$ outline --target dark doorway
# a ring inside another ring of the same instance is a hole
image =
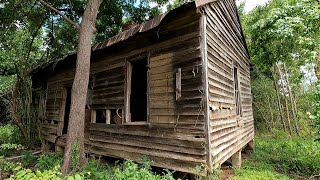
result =
[[[70,112],[71,100],[71,95],[72,87],[65,87],[66,91],[66,99],[65,110],[64,119],[63,134],[67,134],[68,125]]]
[[[146,121],[147,121],[147,80],[148,66],[147,68],[148,63],[147,59],[143,59],[145,60],[140,60],[132,62],[131,63],[132,67],[131,86],[130,107],[131,118],[131,122]]]

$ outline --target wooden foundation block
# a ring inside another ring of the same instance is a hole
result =
[[[43,141],[42,144],[41,148],[42,152],[48,152],[50,148],[47,141]]]
[[[55,152],[58,154],[63,154],[64,152],[64,148],[61,146],[57,146],[56,144],[55,148]]]
[[[254,139],[252,139],[252,140],[248,142],[247,146],[248,150],[249,150],[253,151],[255,147],[254,146]]]
[[[241,149],[238,151],[233,155],[232,155],[231,159],[233,167],[236,168],[240,169],[241,167],[242,160],[241,159]]]

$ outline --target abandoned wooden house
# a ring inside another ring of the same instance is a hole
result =
[[[227,160],[232,158],[234,163],[238,163],[241,149],[253,140],[254,132],[250,78],[250,66],[249,57],[236,6],[235,0],[201,0],[185,4],[167,13],[129,29],[107,40],[96,45],[92,49],[90,79],[87,97],[85,124],[85,135],[86,151],[93,154],[133,160],[139,162],[145,156],[152,160],[155,166],[171,169],[178,171],[194,173],[195,167],[203,167],[201,174],[205,175],[208,171],[218,167]],[[45,107],[45,112],[42,118],[41,133],[43,138],[48,142],[54,143],[57,148],[65,146],[70,106],[71,88],[75,72],[76,54],[71,54],[62,59],[54,61],[33,70],[32,77],[36,96],[35,103]]]

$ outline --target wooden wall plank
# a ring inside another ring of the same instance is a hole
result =
[[[210,127],[209,132],[211,136],[210,145],[212,149],[211,153],[213,164],[218,167],[253,138],[254,133],[252,111],[252,103],[250,79],[250,67],[248,55],[245,46],[242,34],[241,26],[238,21],[236,9],[234,9],[234,1],[230,0],[218,1],[205,5],[202,9],[207,16],[207,28],[208,62],[208,82],[209,102],[210,110],[209,114],[210,120]],[[242,103],[242,117],[237,117],[235,110],[234,80],[233,73],[233,63],[239,64],[238,70],[240,95]]]

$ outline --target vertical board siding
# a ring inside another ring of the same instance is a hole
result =
[[[219,167],[222,163],[231,157],[234,153],[240,149],[253,138],[254,130],[253,126],[252,105],[250,78],[250,68],[249,57],[247,53],[243,37],[240,23],[237,16],[237,10],[233,0],[227,0],[225,1],[216,1],[206,5],[202,8],[207,17],[206,35],[207,41],[208,75],[208,83],[210,115],[210,132],[211,138],[210,143],[212,160],[215,167]],[[234,62],[238,64],[239,78],[243,117],[237,117],[236,113],[234,91],[233,66]]]

